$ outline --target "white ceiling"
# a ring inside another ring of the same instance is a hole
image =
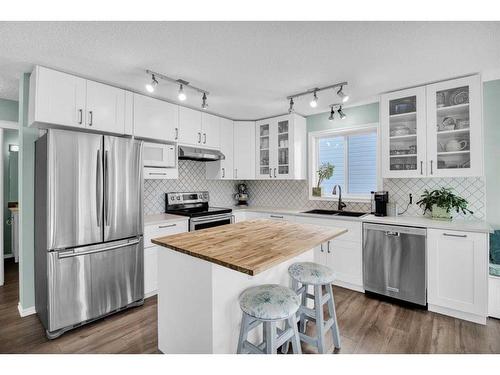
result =
[[[146,68],[189,81],[194,85],[210,91],[209,102],[211,111],[236,119],[254,119],[285,113],[288,107],[285,96],[315,87],[347,80],[349,84],[345,91],[349,93],[353,102],[361,101],[383,92],[472,73],[500,68],[500,22],[0,22],[0,97],[14,99],[18,97],[18,80],[21,73],[31,71],[34,64],[40,64],[144,93],[144,85],[148,79],[144,71]],[[337,101],[333,92],[319,94],[319,106],[313,110],[308,106],[309,98],[296,100],[296,111],[305,114],[328,111],[328,105]],[[154,95],[176,102],[176,86],[165,82]],[[201,104],[200,95],[188,91],[187,105],[197,107]]]

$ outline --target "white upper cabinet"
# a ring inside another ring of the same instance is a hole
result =
[[[223,119],[217,116],[202,112],[202,140],[201,145],[212,148],[220,148],[220,123]]]
[[[209,179],[226,179],[231,180],[234,176],[234,159],[233,154],[234,132],[234,128],[233,121],[221,118],[219,124],[220,151],[225,155],[225,159],[219,161],[206,163],[206,177]]]
[[[120,134],[124,134],[125,130],[125,91],[111,86],[96,82],[87,80],[86,101],[86,127],[90,129]]]
[[[86,80],[72,75],[56,71],[42,67],[36,66],[30,77],[29,120],[29,125],[38,124],[53,124],[67,126],[85,128],[85,122]]]
[[[383,177],[446,177],[479,176],[483,175],[482,124],[480,102],[480,78],[476,75],[382,95],[381,102],[382,164]]]
[[[201,145],[202,141],[201,118],[201,112],[188,108],[180,106],[179,109],[179,142],[184,144],[195,145]]]
[[[179,132],[179,106],[167,102],[142,95],[134,94],[134,136],[143,138],[174,142],[178,140]]]
[[[304,118],[296,114],[292,114],[259,121],[256,124],[256,179],[306,179],[306,122]]]
[[[234,121],[234,142],[233,146],[234,154],[234,158],[233,179],[246,180],[250,180],[255,179],[256,175],[255,167],[256,163],[255,158],[256,153],[255,152],[256,146],[255,141],[256,137],[255,133],[256,129],[255,122],[249,121]]]
[[[429,169],[429,175],[439,177],[472,176],[479,176],[483,175],[482,125],[480,101],[480,78],[475,76],[438,83],[427,86],[427,146]]]
[[[44,127],[59,126],[100,131],[110,133],[125,134],[125,115],[131,111],[126,111],[125,90],[85,79],[43,67],[36,66],[30,79],[29,122],[30,126],[36,125]],[[131,100],[126,102],[131,106]]]

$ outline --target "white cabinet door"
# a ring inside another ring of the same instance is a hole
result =
[[[30,79],[30,125],[37,122],[84,128],[85,122],[86,80],[72,75],[37,66],[33,72]]]
[[[256,179],[273,179],[273,168],[275,168],[275,155],[276,151],[274,138],[276,131],[275,127],[276,123],[272,118],[256,122],[256,157],[257,161],[256,166]]]
[[[87,79],[86,102],[86,127],[90,129],[119,134],[124,134],[125,130],[125,91],[111,86],[88,80]]]
[[[293,120],[292,116],[287,115],[275,119],[276,122],[271,139],[273,143],[271,148],[275,155],[275,164],[273,170],[273,177],[279,179],[290,179],[293,175],[293,164],[292,166],[294,148],[290,147],[292,143],[294,126],[293,125]]]
[[[357,290],[362,289],[363,282],[362,273],[362,251],[361,242],[353,242],[334,239],[329,242],[331,243],[327,246],[327,256],[328,258],[327,265],[333,269],[336,276],[336,280],[356,287]]]
[[[473,176],[483,176],[483,156],[482,127],[480,97],[481,84],[479,76],[468,77],[434,84],[427,86],[427,156],[429,164],[428,168],[429,176],[442,177]]]
[[[428,261],[427,265],[428,271],[428,297],[429,309],[433,309],[431,305],[454,310],[458,312],[472,314],[484,317],[487,315],[488,277],[488,251],[487,234],[432,229],[428,229],[427,233]]]
[[[217,116],[210,114],[206,113],[202,113],[202,145],[211,148],[220,148],[220,123],[223,119]]]
[[[202,144],[202,121],[201,112],[185,107],[179,106],[179,142],[185,144],[198,146]]]
[[[134,136],[151,139],[167,141],[177,141],[179,129],[179,106],[143,95],[134,94]]]
[[[383,177],[389,178],[408,177],[426,177],[426,92],[425,87],[419,87],[381,95],[381,123],[382,169]]]
[[[255,122],[245,121],[236,121],[234,124],[234,171],[233,179],[248,180],[255,179]]]
[[[220,150],[224,155],[226,159],[215,162],[206,163],[206,177],[209,179],[219,179],[232,180],[234,175],[234,163],[233,150],[234,134],[233,121],[221,118],[220,119],[219,129],[220,137]]]

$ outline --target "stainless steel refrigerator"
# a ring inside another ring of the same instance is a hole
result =
[[[55,338],[70,329],[125,308],[142,304],[144,299],[143,208],[142,142],[134,139],[59,130],[50,130],[35,142],[35,298],[36,310],[49,338]]]

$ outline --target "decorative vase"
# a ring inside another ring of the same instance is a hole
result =
[[[320,187],[313,187],[312,190],[312,195],[316,197],[321,197],[322,195],[322,188]]]
[[[451,220],[452,218],[449,211],[445,208],[440,207],[434,204],[433,206],[432,204],[432,217],[433,219],[442,220]]]

